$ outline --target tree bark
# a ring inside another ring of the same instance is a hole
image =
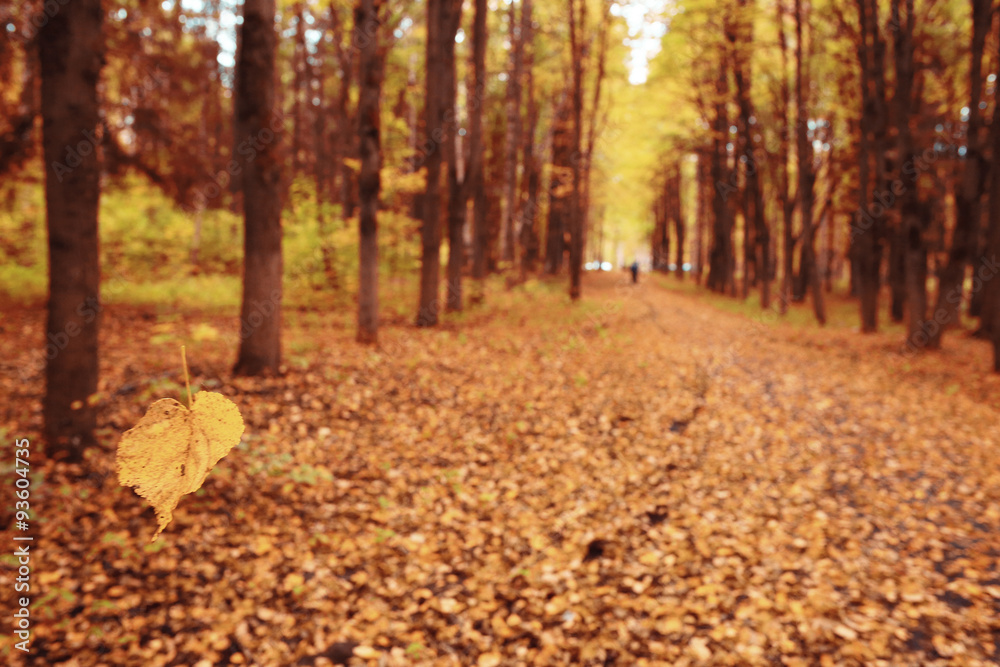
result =
[[[425,123],[426,140],[425,145],[429,152],[425,159],[426,175],[426,185],[423,204],[423,212],[420,296],[416,325],[421,327],[434,326],[438,323],[438,295],[440,275],[440,244],[441,240],[440,219],[441,198],[440,187],[442,160],[442,152],[439,144],[444,138],[444,122],[446,90],[442,43],[444,28],[443,17],[444,5],[451,0],[427,0]]]
[[[473,28],[473,55],[474,87],[471,105],[469,143],[470,162],[466,177],[472,185],[473,193],[473,257],[472,276],[478,283],[474,297],[477,301],[482,299],[483,287],[481,282],[486,276],[488,234],[487,201],[484,180],[484,158],[483,109],[485,105],[487,78],[485,63],[485,56],[488,37],[487,26],[487,18],[488,8],[486,0],[475,0],[475,14]]]
[[[676,245],[676,251],[675,274],[678,279],[683,280],[684,276],[683,262],[684,258],[685,242],[685,223],[683,214],[682,195],[682,183],[681,162],[677,162],[674,167],[673,176],[673,185],[672,189],[675,195],[675,205],[674,218]]]
[[[504,205],[501,223],[501,259],[505,261],[513,261],[515,257],[518,170],[517,166],[518,150],[521,144],[521,85],[523,62],[523,39],[517,19],[517,3],[512,1],[509,8],[509,32],[511,44],[511,63],[507,83],[507,130],[504,187]]]
[[[272,114],[275,106],[275,0],[245,0],[238,73],[236,83],[236,128],[241,140],[241,154],[248,154],[242,177],[245,227],[243,290],[240,323],[240,346],[234,373],[251,376],[278,373],[281,361],[282,237],[280,190],[281,183],[280,125]]]
[[[729,124],[726,106],[728,87],[724,58],[718,64],[714,105],[713,132],[713,147],[710,171],[712,192],[713,226],[713,234],[707,282],[709,289],[721,293],[726,293],[733,285],[734,276],[732,270],[734,260],[732,234],[732,221],[725,186],[729,181],[727,139],[729,131]]]
[[[441,219],[441,175],[444,153],[453,143],[449,141],[449,124],[453,124],[452,111],[448,108],[451,97],[449,90],[454,77],[449,75],[449,60],[454,65],[454,38],[458,23],[454,17],[460,10],[456,0],[428,0],[427,9],[425,128],[427,138],[425,143],[427,178],[423,207],[423,216],[420,296],[416,325],[423,327],[434,326],[438,323],[439,309]]]
[[[697,214],[695,225],[694,275],[696,284],[701,285],[703,272],[704,258],[704,232],[705,226],[710,218],[710,211],[711,207],[708,203],[711,195],[711,187],[709,181],[709,163],[707,152],[699,151],[697,158]]]
[[[600,111],[603,83],[606,72],[606,57],[610,22],[609,17],[610,3],[602,1],[598,37],[598,50],[590,115],[585,142],[582,153],[578,152],[581,164],[581,190],[579,198],[579,209],[581,220],[581,260],[587,237],[590,233],[590,200],[592,159],[597,136],[597,129],[601,118]],[[586,6],[584,1],[580,3],[581,18],[580,25],[585,27]]]
[[[914,181],[899,197],[903,237],[905,241],[905,280],[907,295],[907,338],[909,346],[914,350],[925,347],[930,331],[924,331],[927,306],[926,278],[927,274],[927,250],[924,238],[925,216],[917,191],[918,183]],[[915,153],[910,125],[911,116],[918,101],[913,96],[914,69],[913,46],[913,33],[915,21],[913,0],[906,0],[906,17],[901,16],[901,0],[893,0],[891,7],[893,24],[896,28],[894,49],[896,76],[896,88],[893,100],[896,124],[896,145],[900,164],[913,164]]]
[[[523,282],[529,273],[533,272],[538,255],[537,219],[538,193],[541,169],[536,151],[535,143],[536,127],[539,113],[534,84],[534,48],[533,9],[532,0],[522,0],[521,27],[520,37],[524,44],[523,67],[526,73],[526,128],[521,132],[524,136],[523,159],[525,174],[525,193],[519,217],[521,230],[520,239],[521,254],[520,269],[520,278]]]
[[[738,104],[740,113],[741,155],[744,160],[745,188],[743,200],[744,208],[744,236],[745,252],[744,297],[748,296],[751,283],[750,267],[754,268],[753,278],[760,281],[762,309],[770,306],[769,256],[770,246],[770,235],[765,215],[763,197],[754,145],[754,113],[750,93],[752,74],[750,56],[753,46],[753,22],[748,10],[752,12],[752,0],[740,0],[737,40],[734,46],[736,56],[735,71]]]
[[[972,28],[970,75],[970,98],[965,160],[961,183],[956,196],[956,222],[945,268],[941,272],[934,320],[940,324],[929,338],[928,347],[939,348],[944,329],[957,323],[963,294],[966,269],[975,252],[983,192],[987,167],[982,149],[982,111],[979,106],[982,95],[983,78],[982,73],[982,57],[992,18],[990,0],[971,0]]]
[[[81,461],[84,449],[95,443],[96,409],[88,399],[98,390],[98,335],[101,307],[99,300],[100,277],[98,235],[98,217],[100,164],[98,131],[99,109],[97,88],[103,59],[102,14],[100,0],[73,0],[49,16],[39,35],[46,213],[49,259],[49,296],[46,327],[46,391],[42,402],[47,457]]]
[[[778,111],[780,125],[779,134],[779,150],[780,154],[778,184],[778,197],[782,215],[782,257],[783,263],[779,305],[780,313],[785,314],[792,295],[792,279],[794,266],[793,261],[796,243],[793,231],[793,216],[795,203],[790,195],[789,159],[790,151],[790,130],[788,110],[791,102],[791,95],[788,80],[788,46],[784,28],[785,18],[785,10],[783,2],[776,3],[778,32],[781,57],[781,79],[780,86],[781,98]]]
[[[583,92],[582,88],[583,54],[581,35],[585,33],[585,0],[580,0],[580,18],[576,14],[576,0],[569,0],[569,20],[571,49],[572,87],[572,123],[571,158],[573,190],[570,199],[569,224],[570,238],[570,298],[575,301],[581,297],[581,284],[583,245],[583,230],[581,204],[581,171],[579,158],[581,149]]]
[[[877,328],[881,257],[880,240],[884,226],[880,216],[873,217],[870,207],[871,159],[872,153],[881,154],[880,130],[882,101],[879,97],[882,91],[877,81],[881,53],[877,11],[877,3],[872,0],[857,0],[857,4],[860,29],[858,51],[860,65],[862,106],[859,127],[858,159],[859,163],[858,210],[851,231],[852,275],[856,280],[856,287],[860,301],[861,332],[874,333]],[[882,176],[878,166],[883,161],[876,159],[876,176]]]
[[[293,75],[292,90],[293,114],[292,157],[292,167],[290,179],[294,179],[302,169],[301,157],[303,144],[304,117],[302,99],[305,79],[307,54],[306,50],[304,8],[300,1],[295,6],[296,32],[292,63]]]
[[[986,239],[986,258],[995,265],[1000,259],[1000,168],[997,168],[997,156],[1000,156],[1000,105],[995,104],[992,122],[989,129],[991,147],[994,158],[994,165],[989,174],[989,185],[988,224]],[[995,269],[990,279],[983,282],[980,318],[982,332],[988,340],[992,341],[994,352],[994,371],[1000,373],[1000,275],[996,275]]]
[[[381,162],[380,123],[381,72],[378,49],[378,36],[380,0],[360,0],[355,15],[355,44],[360,46],[359,96],[358,111],[360,167],[359,180],[359,282],[357,342],[374,345],[378,337],[378,275],[377,216],[380,188],[380,166]]]
[[[546,230],[545,274],[554,275],[561,271],[566,248],[565,235],[568,231],[568,220],[569,196],[565,193],[571,189],[571,143],[572,139],[570,106],[564,98],[557,103],[553,120],[552,149],[552,172],[549,183],[549,206]],[[565,184],[570,179],[570,185]]]
[[[464,264],[464,230],[466,219],[469,189],[466,182],[467,174],[460,174],[459,163],[462,153],[457,129],[457,78],[455,48],[455,36],[461,20],[462,0],[454,0],[445,3],[446,13],[446,36],[443,44],[447,107],[452,120],[445,125],[446,130],[444,147],[449,153],[447,178],[449,186],[447,213],[449,244],[447,271],[446,309],[453,312],[462,311],[462,272]]]
[[[819,324],[825,324],[826,319],[822,287],[819,279],[815,255],[813,215],[815,174],[812,163],[813,159],[812,144],[807,135],[805,93],[804,89],[806,85],[804,67],[803,26],[805,22],[801,0],[795,0],[796,38],[796,115],[799,199],[802,230],[802,245],[800,257],[800,271],[803,282],[811,288],[815,316]]]

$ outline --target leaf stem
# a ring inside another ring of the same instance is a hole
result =
[[[184,373],[185,383],[187,391],[187,395],[188,409],[191,409],[192,403],[191,389],[190,389],[188,369],[186,358],[185,346],[181,345],[181,351],[182,361]]]

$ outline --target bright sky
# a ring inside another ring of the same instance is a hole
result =
[[[664,11],[670,0],[624,0],[612,5],[612,14],[625,17],[629,30],[629,36],[625,41],[632,51],[629,67],[631,84],[643,84],[647,78],[649,60],[659,51],[660,41],[666,30]],[[219,57],[220,64],[227,67],[233,67],[236,47],[235,40],[235,27],[238,21],[238,10],[239,0],[223,0],[218,24],[208,26],[210,35],[218,39],[222,48]],[[203,7],[202,0],[181,0],[183,6],[192,11],[200,11]],[[163,8],[169,12],[176,0],[162,0]]]
[[[664,11],[669,0],[629,0],[613,6],[612,13],[625,17],[629,30],[629,38],[625,41],[632,51],[629,67],[630,73],[629,79],[632,84],[644,83],[648,75],[648,62],[659,50],[661,40],[666,30]]]

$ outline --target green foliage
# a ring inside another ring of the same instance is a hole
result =
[[[129,176],[101,195],[100,238],[102,274],[101,297],[105,304],[185,306],[211,310],[239,308],[241,294],[243,223],[241,215],[221,208],[199,212],[182,207],[143,177]],[[317,305],[317,293],[326,293],[331,305],[346,305],[358,287],[357,218],[343,219],[339,205],[318,203],[313,182],[302,177],[291,185],[284,217],[285,303]],[[47,249],[44,222],[43,188],[37,183],[21,182],[0,186],[0,195],[8,206],[0,208],[0,299],[38,306],[45,302],[48,284]],[[381,273],[385,279],[408,278],[419,268],[418,222],[403,213],[388,210],[379,212]],[[401,202],[424,187],[423,172],[412,174],[386,168],[384,200]],[[196,264],[191,259],[198,215],[201,221]],[[415,298],[407,297],[407,311]]]

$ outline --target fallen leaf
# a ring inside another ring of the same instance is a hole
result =
[[[191,411],[174,399],[162,399],[153,403],[138,424],[123,435],[118,445],[116,466],[121,486],[133,486],[138,494],[150,502],[157,514],[158,528],[151,541],[155,540],[172,519],[172,513],[181,496],[199,489],[211,470],[240,440],[245,426],[237,406],[224,396],[213,392],[199,392],[194,397]]]

